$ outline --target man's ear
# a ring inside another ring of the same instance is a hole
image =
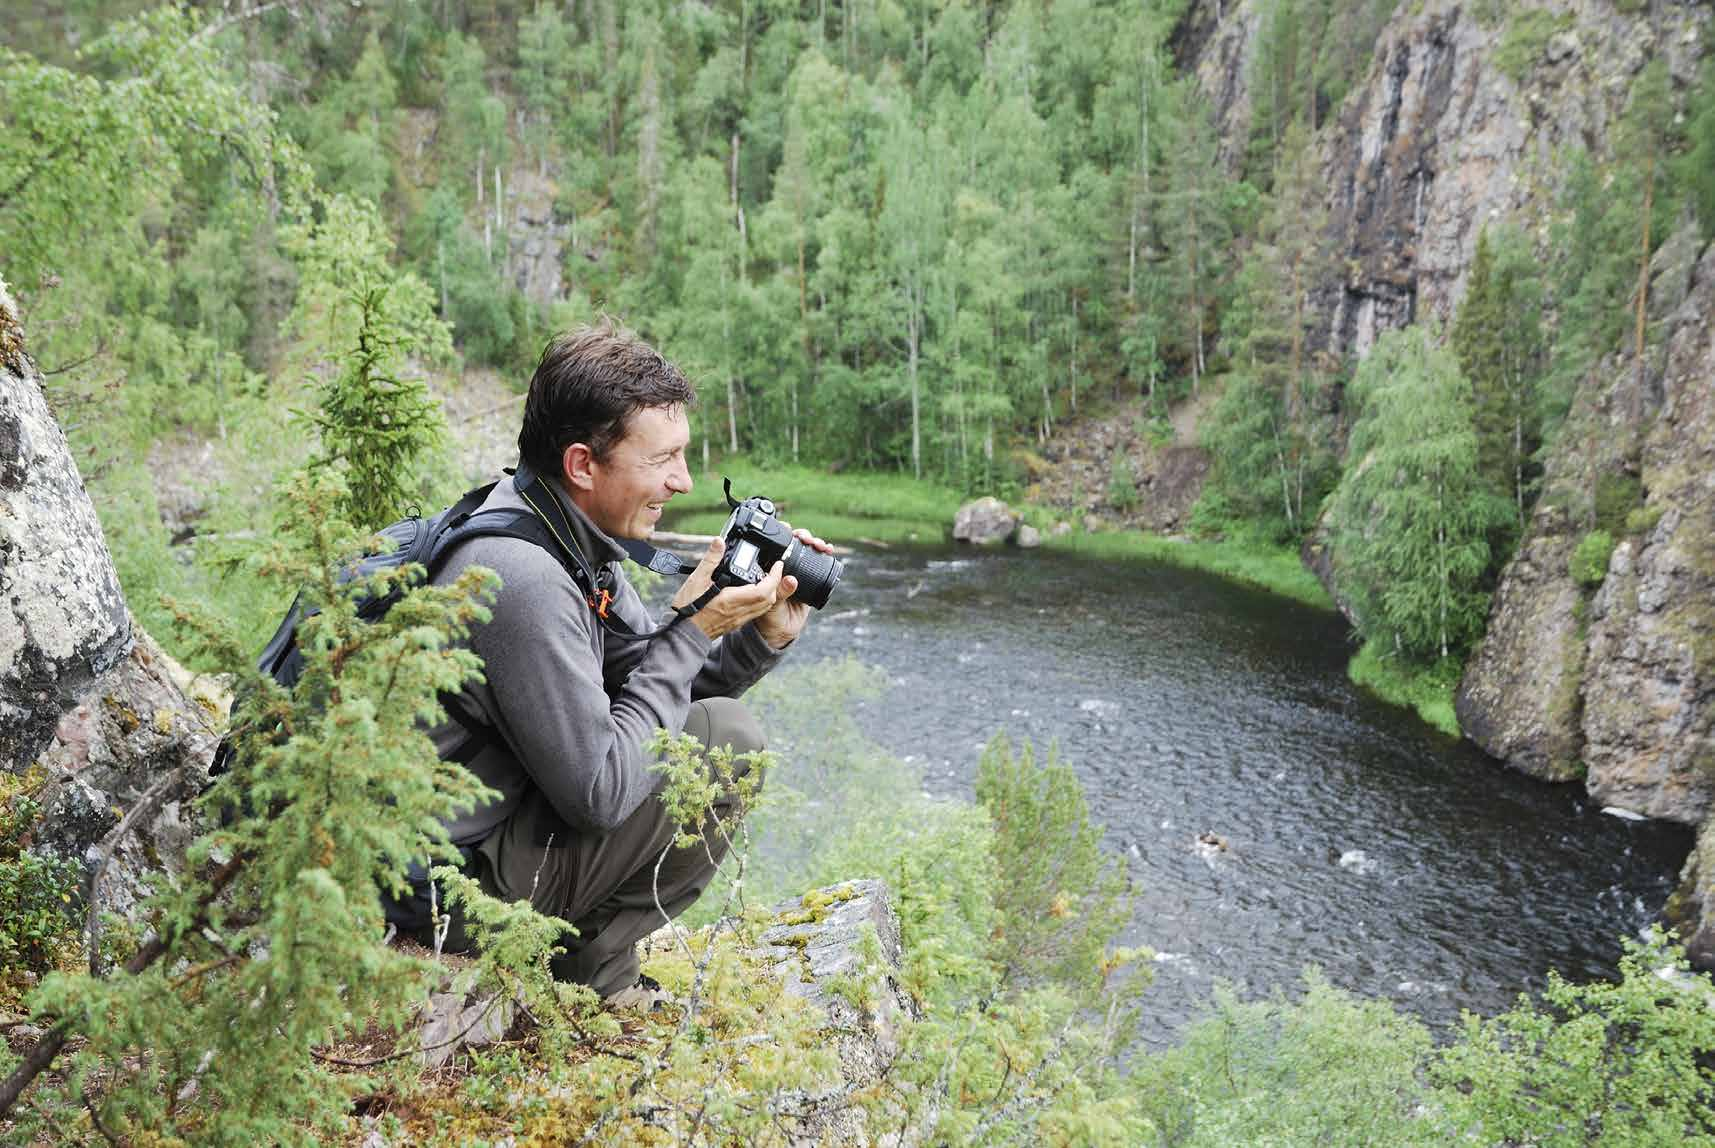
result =
[[[594,485],[593,467],[595,462],[593,453],[588,445],[580,442],[575,442],[565,447],[561,461],[562,473],[561,477],[569,489],[591,490]]]

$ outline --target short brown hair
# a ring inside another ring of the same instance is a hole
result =
[[[583,442],[599,460],[625,436],[628,418],[639,409],[693,404],[694,389],[682,371],[634,334],[605,317],[596,324],[562,333],[547,344],[529,385],[518,443],[521,459],[543,476],[558,476],[565,447]]]

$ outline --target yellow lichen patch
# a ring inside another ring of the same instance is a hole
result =
[[[174,711],[168,708],[163,708],[156,711],[153,720],[153,725],[156,732],[164,736],[171,735],[174,727]]]

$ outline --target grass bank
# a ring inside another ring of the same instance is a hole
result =
[[[784,518],[841,544],[863,541],[939,543],[947,538],[954,515],[964,498],[958,491],[901,475],[858,472],[835,474],[804,466],[764,466],[741,458],[731,460],[713,472],[696,476],[693,493],[675,499],[663,528],[690,533],[715,533],[729,514],[722,496],[722,475],[732,478],[735,498],[764,495],[774,500]]]
[[[1447,658],[1427,667],[1404,661],[1386,651],[1373,640],[1364,645],[1352,659],[1347,672],[1353,682],[1370,690],[1386,701],[1414,709],[1423,720],[1450,736],[1459,737],[1461,732],[1454,709],[1453,699],[1463,668],[1457,659]]]
[[[727,518],[721,495],[721,474],[733,477],[735,495],[765,494],[774,499],[786,519],[808,526],[835,542],[933,543],[947,540],[954,515],[967,496],[951,488],[898,475],[857,472],[834,474],[804,466],[767,466],[736,458],[712,473],[696,476],[694,493],[676,500],[664,528],[689,533],[713,533]],[[1053,538],[1046,528],[1054,515],[1027,510],[1027,518],[1037,519],[1049,548],[1108,558],[1138,558],[1204,571],[1321,608],[1333,609],[1331,600],[1314,575],[1304,568],[1295,549],[1235,537],[1220,542],[1175,540],[1140,532],[1087,533],[1079,531]]]
[[[1212,541],[1174,539],[1144,532],[1086,533],[1075,530],[1069,534],[1044,539],[1051,548],[1095,556],[1152,560],[1210,573],[1292,599],[1311,606],[1333,610],[1333,602],[1315,575],[1304,567],[1296,550],[1243,539]]]

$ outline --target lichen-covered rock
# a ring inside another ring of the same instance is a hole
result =
[[[808,893],[771,910],[778,923],[763,933],[758,954],[783,978],[787,992],[823,1009],[840,1065],[844,1088],[824,1098],[808,1097],[800,1108],[811,1115],[798,1124],[793,1142],[805,1144],[869,1142],[861,1111],[841,1101],[844,1094],[879,1081],[898,1053],[901,1025],[916,1014],[915,1004],[899,985],[898,974],[902,955],[899,925],[884,884],[877,880],[857,880]]]
[[[1019,516],[998,498],[988,496],[965,503],[956,511],[953,529],[953,539],[981,545],[999,545],[1011,538],[1019,523]]]
[[[120,663],[93,683],[59,719],[51,742],[37,760],[48,772],[48,783],[38,797],[43,809],[43,820],[34,833],[36,847],[79,859],[92,868],[99,860],[97,846],[136,802],[162,782],[149,809],[115,845],[98,893],[103,909],[124,913],[146,894],[153,874],[176,862],[199,830],[187,804],[202,790],[230,701],[218,682],[186,672],[140,628],[133,646]]]
[[[35,369],[26,356],[11,304],[0,284],[0,634],[0,767],[16,772],[39,765],[47,779],[37,797],[44,815],[31,833],[34,849],[81,860],[91,876],[104,861],[97,898],[102,909],[124,913],[146,893],[151,876],[180,856],[195,832],[186,803],[202,788],[229,702],[216,683],[191,677],[134,624],[124,604],[102,532],[66,442],[45,401]],[[104,853],[101,843],[146,794],[149,800],[123,836]]]
[[[51,738],[60,716],[82,689],[113,666],[125,653],[132,637],[129,619],[101,528],[64,437],[47,404],[36,369],[27,356],[12,301],[0,283],[0,766],[13,770],[27,768]]]

